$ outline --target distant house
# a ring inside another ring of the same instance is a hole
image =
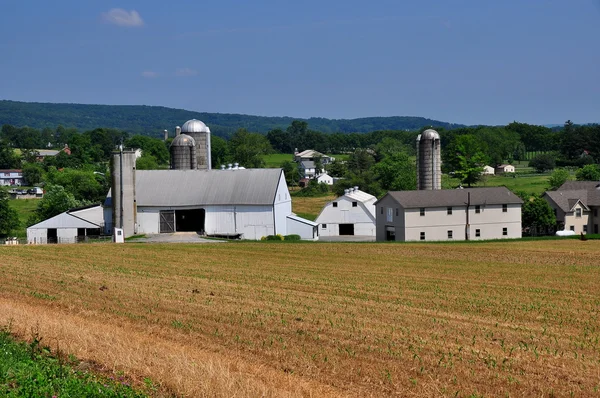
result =
[[[20,186],[25,185],[22,170],[18,169],[4,169],[0,171],[0,186]]]
[[[344,195],[325,205],[315,222],[319,224],[319,236],[325,236],[353,235],[370,236],[375,237],[375,208],[374,204],[377,199],[373,196],[354,187],[346,190]]]
[[[42,161],[47,157],[52,157],[56,156],[61,152],[63,152],[68,155],[71,155],[71,151],[67,144],[65,144],[65,145],[62,149],[58,150],[48,149],[42,149],[34,150],[37,152],[36,159],[38,161]]]
[[[376,241],[428,241],[500,239],[521,237],[521,209],[523,201],[517,196],[505,187],[495,187],[491,188],[475,188],[448,190],[422,191],[401,191],[389,192],[376,203]]]
[[[591,232],[595,234],[599,234],[599,229],[600,219],[598,215],[600,207],[600,184],[596,181],[567,181],[556,191],[548,191],[544,193],[543,197],[553,209],[557,220],[557,226],[559,230],[563,229],[572,231],[577,234],[581,233],[586,234]]]
[[[512,165],[507,164],[504,164],[500,165],[495,168],[495,172],[496,174],[507,173],[515,173],[515,167]]]
[[[86,240],[90,236],[97,236],[101,234],[104,225],[103,210],[101,205],[92,205],[84,207],[70,210],[31,226],[27,230],[27,240],[29,244],[71,243],[75,243]]]
[[[495,173],[495,169],[492,167],[488,165],[485,165],[481,174],[484,175],[494,175]]]
[[[321,183],[329,185],[333,185],[334,182],[333,177],[332,177],[326,173],[322,173],[324,174],[321,174],[315,178],[319,184],[320,183]]]
[[[314,161],[304,160],[299,162],[298,169],[300,174],[303,178],[312,179],[326,171],[322,168],[317,170],[316,166]]]
[[[300,162],[304,160],[313,161],[320,159],[323,165],[329,164],[335,160],[335,158],[327,156],[317,151],[309,149],[302,152],[295,151],[294,156],[294,162]]]

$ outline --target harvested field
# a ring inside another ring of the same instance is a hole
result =
[[[424,244],[231,243],[215,245],[71,245],[0,247],[0,327],[10,323],[12,329],[26,339],[34,327],[46,344],[141,381],[148,376],[165,390],[185,396],[470,396],[474,394],[489,396],[588,396],[597,394],[600,384],[600,241],[554,240],[482,243]]]

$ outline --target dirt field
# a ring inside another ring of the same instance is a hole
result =
[[[311,243],[228,243],[216,245],[175,244],[75,245],[0,247],[0,328],[8,325],[26,339],[34,328],[43,338],[43,343],[138,380],[151,379],[165,390],[189,397],[206,396],[472,396],[592,396],[600,389],[600,241],[557,241],[437,244]]]

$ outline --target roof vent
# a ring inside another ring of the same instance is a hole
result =
[[[354,188],[354,191],[358,191],[359,189],[359,187],[357,186],[352,187]]]
[[[221,170],[225,170],[225,168],[226,166],[222,164],[221,167],[220,165]]]
[[[228,166],[227,169],[228,170],[232,170],[232,164],[230,163],[226,166]]]
[[[348,194],[350,190],[349,189],[345,189],[344,192],[346,195]]]
[[[233,169],[236,170],[239,168],[239,163],[234,163],[233,165]]]
[[[181,128],[180,126],[176,126],[175,130],[176,134],[176,136],[180,135],[181,133]]]

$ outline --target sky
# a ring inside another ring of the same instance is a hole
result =
[[[315,0],[195,1],[1,0],[0,5],[0,99],[20,101],[128,105],[156,105],[202,112],[237,113],[265,116],[320,117],[343,119],[380,116],[420,116],[452,123],[502,125],[515,121],[534,124],[561,124],[569,119],[576,123],[600,122],[600,0]]]

